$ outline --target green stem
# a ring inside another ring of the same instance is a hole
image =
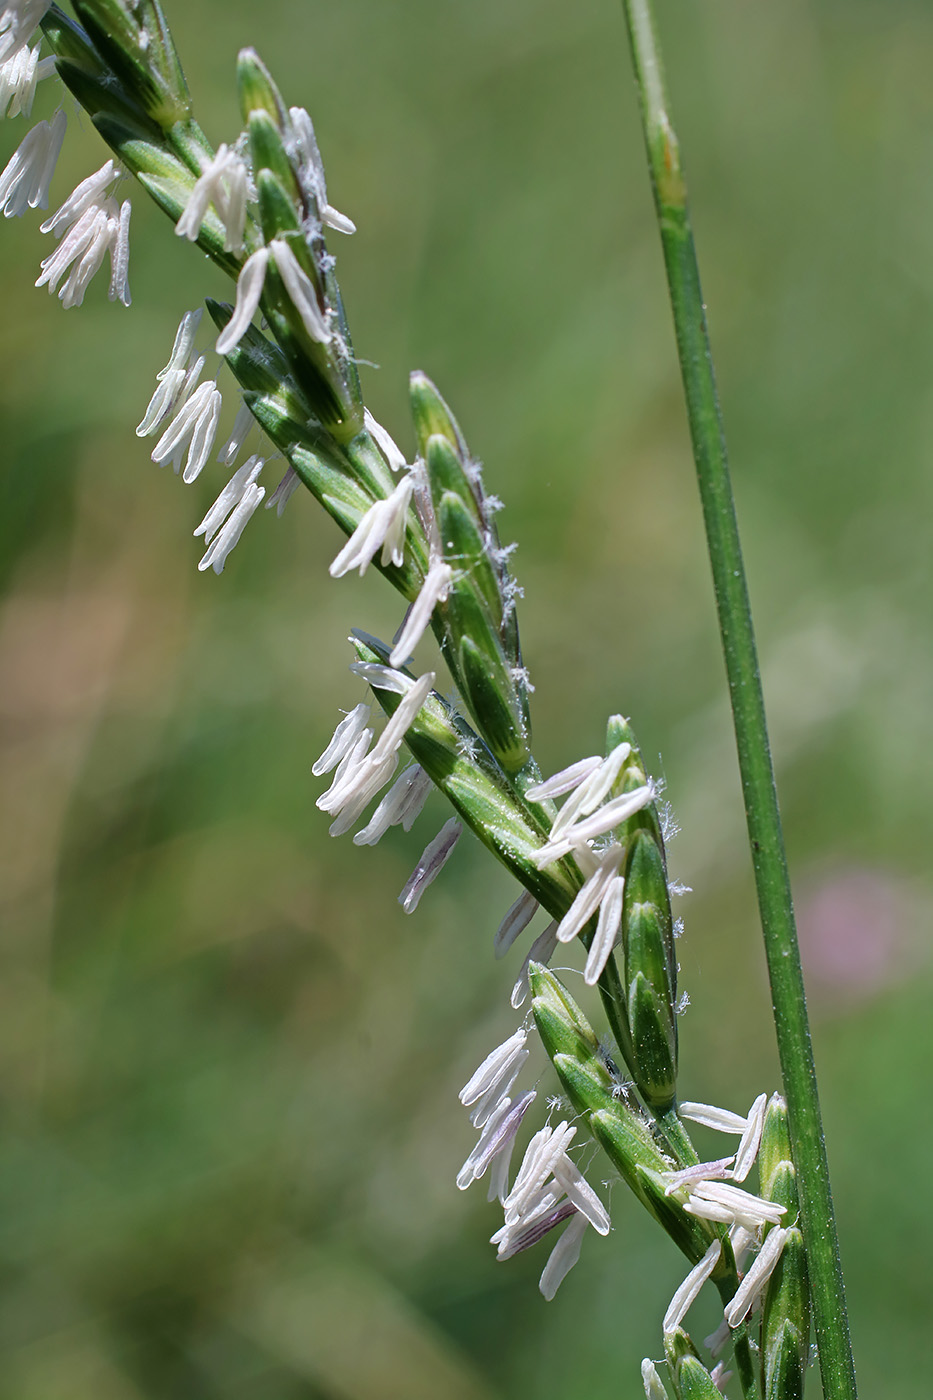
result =
[[[736,1369],[742,1388],[744,1400],[759,1400],[760,1392],[754,1355],[751,1346],[746,1322],[742,1322],[738,1328],[732,1330],[731,1338]],[[723,1298],[724,1304],[729,1302],[735,1291],[735,1286],[728,1290],[721,1290],[730,1294]]]
[[[856,1386],[801,966],[763,703],[757,656],[694,244],[690,226],[678,144],[669,119],[660,55],[650,0],[623,0],[632,51],[649,163],[667,273],[690,428],[700,490],[732,707],[751,849],[771,987],[778,1047],[789,1113],[789,1127],[798,1180],[824,1392],[828,1400],[856,1400]]]

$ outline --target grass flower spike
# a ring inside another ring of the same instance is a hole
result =
[[[651,774],[629,719],[610,714],[604,740],[567,738],[566,765],[545,778],[533,751],[530,679],[518,633],[519,588],[495,522],[500,506],[451,409],[427,374],[415,370],[407,385],[415,448],[411,461],[366,405],[328,234],[353,235],[356,225],[332,205],[310,113],[286,101],[256,50],[241,50],[234,77],[242,127],[214,149],[201,127],[159,0],[73,0],[73,19],[56,7],[22,0],[0,7],[0,115],[29,115],[37,81],[56,75],[110,152],[40,227],[58,241],[37,278],[68,307],[81,305],[96,271],[110,258],[110,298],[127,306],[131,182],[163,212],[176,254],[208,259],[229,284],[230,300],[206,298],[210,336],[200,308],[185,311],[136,433],[154,439],[151,461],[171,466],[198,499],[190,525],[205,547],[197,570],[219,574],[260,506],[282,508],[303,487],[331,519],[332,541],[318,565],[323,583],[378,573],[395,595],[392,641],[353,631],[347,708],[311,770],[331,835],[373,847],[395,827],[402,843],[434,794],[444,817],[410,845],[413,870],[397,899],[406,915],[430,906],[447,863],[474,837],[511,877],[510,907],[486,928],[496,959],[515,958],[501,989],[523,1022],[483,1058],[458,1095],[476,1135],[454,1182],[461,1191],[487,1177],[496,1259],[505,1262],[549,1240],[538,1288],[551,1301],[585,1248],[611,1247],[608,1186],[616,1226],[639,1205],[686,1260],[686,1274],[657,1320],[656,1358],[641,1362],[647,1400],[711,1400],[734,1378],[746,1400],[801,1400],[814,1314],[827,1400],[855,1400],[843,1318],[828,1316],[837,1279],[799,972],[784,881],[755,659],[718,419],[678,147],[669,120],[648,0],[624,0],[713,554],[772,969],[786,1096],[758,1094],[747,1113],[680,1099],[679,1017],[684,1009],[671,898],[685,889],[669,877],[661,783]],[[63,110],[28,131],[0,176],[0,206],[7,217],[45,206],[66,123]],[[716,1289],[722,1321],[702,1348],[684,1329],[697,1298]],[[696,1150],[696,1131],[730,1135],[726,1156]],[[238,412],[218,449],[224,394]]]

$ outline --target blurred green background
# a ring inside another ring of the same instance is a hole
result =
[[[2,228],[0,610],[0,865],[4,966],[0,989],[0,1396],[18,1400],[502,1400],[600,1400],[641,1395],[638,1360],[659,1350],[659,1320],[684,1265],[619,1187],[608,1240],[593,1238],[553,1305],[535,1290],[546,1247],[499,1266],[486,1239],[498,1223],[481,1190],[461,1196],[453,1178],[474,1137],[455,1093],[479,1059],[515,1023],[506,1001],[522,951],[495,965],[490,939],[515,889],[468,839],[411,919],[395,899],[443,807],[369,851],[329,838],[309,766],[360,687],[347,673],[349,627],[391,634],[401,613],[379,578],[328,580],[337,532],[306,495],[252,521],[221,579],[199,573],[193,531],[226,475],[215,465],[191,488],[153,466],[134,432],[181,313],[224,282],[140,196],[134,206],[131,313],[107,303],[103,276],[75,313],[31,286],[47,246],[33,216]],[[355,239],[333,239],[346,301],[370,404],[410,452],[405,376],[417,365],[438,379],[505,504],[500,528],[516,540],[525,654],[535,684],[536,750],[546,772],[598,747],[609,711],[629,713],[684,827],[671,852],[673,873],[689,884],[681,977],[694,1002],[682,1023],[683,1094],[744,1109],[777,1070],[700,520],[619,6],[614,0],[304,0],[168,3],[202,123],[215,143],[238,132],[233,70],[238,47],[256,43],[290,99],[313,111],[334,202],[360,225]],[[660,7],[729,437],[810,981],[814,1031],[863,1393],[927,1397],[918,1352],[928,1338],[931,1228],[921,1189],[933,1145],[928,1099],[931,1029],[929,817],[933,795],[929,570],[933,423],[933,9],[918,0],[790,0],[779,6],[671,0]],[[52,202],[104,158],[87,123],[72,123]],[[0,124],[0,164],[23,136],[23,119]]]

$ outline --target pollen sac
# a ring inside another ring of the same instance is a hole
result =
[[[616,838],[626,847],[622,871],[625,882],[621,930],[625,996],[623,1016],[626,1031],[619,1044],[640,1094],[655,1112],[664,1112],[672,1106],[675,1097],[678,1039],[676,1013],[676,961],[664,846],[656,807],[653,801],[623,823]],[[647,780],[643,761],[630,726],[618,715],[608,721],[607,754],[625,742],[632,746],[631,754],[620,774],[612,795],[620,795],[644,785]]]
[[[802,1400],[806,1370],[809,1356],[810,1308],[806,1255],[801,1231],[793,1224],[788,1228],[781,1256],[766,1286],[762,1311],[762,1379],[765,1400]],[[792,1162],[785,1100],[776,1093],[769,1103],[766,1113],[759,1156],[761,1194],[765,1199],[779,1202],[787,1208],[786,1220],[795,1221],[799,1209],[794,1166]]]

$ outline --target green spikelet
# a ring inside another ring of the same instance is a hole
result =
[[[405,742],[415,758],[486,847],[492,851],[543,906],[559,916],[570,904],[579,885],[579,875],[568,862],[556,862],[540,871],[533,858],[541,843],[541,831],[533,824],[527,809],[517,801],[512,785],[481,737],[437,692],[433,692],[405,735]],[[352,639],[360,661],[386,664],[390,650],[374,639],[357,634]],[[386,714],[391,715],[399,705],[400,695],[371,681],[373,693]]]
[[[656,805],[651,803],[620,826],[615,838],[626,847],[622,870],[625,881],[621,934],[625,1001],[621,1018],[624,1023],[619,1046],[640,1094],[655,1113],[665,1114],[675,1102],[678,1042],[676,1016],[676,962],[664,847]],[[626,744],[632,747],[612,793],[616,796],[635,789],[647,782],[644,764],[629,722],[620,716],[613,716],[607,727],[607,754]]]
[[[680,1326],[665,1333],[664,1344],[669,1373],[673,1377],[674,1388],[678,1400],[721,1400],[721,1393],[717,1388],[709,1372],[703,1364],[689,1334]]]
[[[425,463],[437,530],[436,547],[454,574],[446,602],[440,610],[444,654],[484,739],[508,773],[518,773],[529,763],[530,721],[527,690],[514,614],[512,584],[500,545],[478,465],[471,459],[462,432],[444,401],[427,376],[417,373],[411,379],[411,404],[420,454]]]
[[[614,1087],[591,1026],[565,988],[548,969],[533,963],[530,970],[533,1014],[541,1039],[554,1065],[565,1092],[591,1132],[638,1198],[693,1263],[698,1262],[715,1237],[710,1224],[687,1213],[673,1197],[665,1195],[666,1175],[670,1165],[658,1147],[645,1116],[614,1095]]]
[[[764,1123],[759,1158],[761,1193],[766,1199],[778,1202],[786,1207],[787,1234],[781,1257],[769,1280],[764,1294],[762,1314],[762,1375],[764,1400],[802,1400],[809,1354],[810,1304],[806,1256],[801,1232],[795,1223],[799,1211],[795,1170],[791,1157],[786,1102],[776,1093],[769,1102]]]

